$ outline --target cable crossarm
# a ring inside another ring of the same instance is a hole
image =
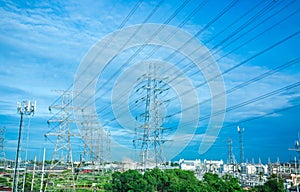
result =
[[[142,0],[139,0],[131,10],[129,13],[121,23],[118,28],[120,29],[123,28],[128,21],[134,14],[137,10],[141,4],[142,2]],[[163,1],[164,0],[161,0],[156,6],[148,17],[149,19],[151,15],[153,15]],[[45,134],[45,136],[49,134],[52,131],[58,127],[59,127],[59,124],[58,124],[50,130]],[[70,90],[79,78],[77,78],[70,86],[68,89],[68,91]],[[50,118],[48,122],[49,122],[55,118],[55,116],[59,115],[59,112],[58,112]],[[88,68],[87,66],[82,73],[83,74],[78,74],[77,77],[82,76]],[[59,101],[60,97],[59,97],[53,102],[52,106],[53,105],[58,101]],[[105,46],[108,47],[110,43],[109,41]],[[76,98],[78,94],[75,94],[77,95],[73,96],[73,101],[75,97]],[[115,33],[115,36],[112,38],[115,38],[116,37],[118,33]],[[67,117],[65,118],[69,118],[71,115],[71,114]],[[102,49],[101,52],[103,51]]]
[[[207,2],[208,1],[204,1],[198,5],[193,11],[193,12],[190,13],[183,22],[180,23],[178,27],[180,27],[180,28],[190,19],[202,8],[204,7]],[[148,59],[152,56],[158,51],[159,47],[158,46],[156,47],[149,53],[147,57]],[[172,38],[175,34],[172,34],[166,38],[165,41],[167,41]],[[97,103],[97,100],[101,98],[102,95],[103,97],[103,94],[97,98],[96,101]],[[123,98],[124,95],[120,95],[119,99],[120,98]],[[98,92],[100,89],[100,88],[96,91]],[[107,108],[103,108],[104,110]],[[178,12],[177,10],[176,12]],[[97,112],[99,112],[98,110]]]
[[[256,82],[274,74],[275,73],[280,71],[291,66],[296,64],[300,62],[300,57],[298,57],[288,62],[278,66],[270,70],[255,77],[247,81],[235,86],[224,93],[221,93],[212,97],[210,100],[210,98],[203,101],[199,103],[199,105],[203,105],[204,103],[208,102],[212,99],[218,98],[219,97],[225,94],[229,94],[246,86]],[[170,117],[180,113],[182,111],[179,111],[171,115],[169,115]],[[117,117],[110,119],[109,122],[114,121]],[[169,99],[169,102],[177,98],[172,97],[174,98]],[[186,108],[189,109],[193,106]],[[121,108],[117,110],[122,110]],[[108,114],[109,113],[105,114],[108,115]]]
[[[297,82],[287,86],[281,88],[270,92],[254,98],[238,104],[232,106],[225,109],[226,110],[216,111],[215,113],[201,117],[198,122],[206,120],[213,116],[215,116],[232,111],[233,110],[241,108],[248,105],[262,100],[275,95],[281,93],[285,92],[289,90],[300,86],[300,81],[298,82]],[[193,107],[194,106],[190,106],[190,107],[185,108],[185,110],[180,110],[172,114],[167,116],[169,118],[185,111]],[[116,119],[117,118],[114,118],[110,120],[112,121]],[[188,122],[184,124],[187,125],[190,123]],[[203,103],[207,101],[202,102]],[[201,104],[200,102],[199,104]],[[193,119],[192,121],[194,121]],[[174,126],[173,128],[175,128]]]
[[[253,6],[248,8],[242,15],[231,22],[228,26],[231,27],[236,26],[236,28],[231,30],[230,34],[222,39],[214,45],[212,55],[216,55],[223,47],[227,47],[236,41],[244,37],[272,18],[277,14],[281,14],[281,11],[292,5],[295,1],[285,3],[285,1],[271,1],[263,5],[264,1],[260,1]],[[99,101],[106,93],[102,92],[117,75],[121,73],[138,56],[151,40],[157,34],[162,30],[158,30],[153,36],[144,42],[145,44],[136,49],[134,54],[128,57],[129,59],[115,71],[112,71],[109,78],[103,80],[106,81],[97,87],[95,93],[99,93],[97,99],[93,100],[94,97],[88,97],[84,98],[85,102],[83,102],[83,110],[87,107],[89,103]],[[237,68],[282,44],[298,35],[300,31],[297,31],[278,42],[247,58],[241,62],[227,69],[220,75],[207,79],[204,83],[197,84],[195,88],[199,88],[209,82],[213,81],[217,78],[230,72]],[[274,70],[276,71],[269,71],[259,76],[232,88],[223,94],[228,94],[260,80],[292,65],[299,62],[297,57],[296,59],[280,66],[283,66]],[[255,36],[244,42],[241,42],[242,44],[226,53],[225,56],[218,57],[218,61],[254,40],[271,29],[275,28],[277,24],[280,24],[299,12],[299,9],[280,20],[276,20],[276,24],[273,24]],[[231,10],[240,1],[236,0],[233,0],[224,8],[209,22],[194,35],[198,37],[206,30]],[[180,28],[184,26],[190,18],[198,12],[208,1],[202,1],[183,21],[178,25]],[[131,18],[141,5],[141,0],[134,5],[134,6],[125,18],[120,24],[120,28],[124,27],[129,19]],[[186,0],[180,4],[178,8],[166,19],[164,24],[170,23],[175,16],[188,4],[190,0]],[[106,116],[110,113],[110,108],[105,104],[96,109],[96,113]],[[161,2],[155,4],[154,8],[144,21],[144,23],[149,21],[159,8],[163,0],[159,1]],[[191,71],[192,76],[197,75],[197,72],[194,73],[191,62],[188,59],[189,64],[185,66],[182,71],[187,72]],[[211,42],[218,37],[229,28],[225,28],[218,33],[207,40],[205,44]],[[147,57],[149,58],[155,54],[158,51],[160,47],[156,46]],[[167,61],[172,59],[178,54],[174,52],[166,57]],[[133,33],[131,37],[124,43],[123,47],[125,47],[134,36],[137,33]],[[126,93],[120,93],[117,99],[120,100],[126,99],[122,96]],[[190,41],[186,41],[178,51],[184,48]],[[211,96],[213,99],[223,95],[221,92],[220,94]],[[175,79],[177,74],[171,78],[165,82],[170,82]],[[137,105],[141,103],[131,104],[133,105],[132,109],[139,106]],[[107,41],[106,48],[109,48],[110,42]],[[201,57],[198,61],[202,61],[207,57]],[[173,97],[168,101],[174,101],[177,97]],[[243,21],[241,25],[234,25],[241,21]],[[93,82],[99,76],[97,75],[93,78]],[[79,94],[74,95],[73,99],[76,99]],[[188,94],[190,90],[188,90],[182,94]],[[245,20],[243,19],[250,15],[249,19]],[[83,75],[84,71],[78,75],[78,77]],[[75,83],[81,78],[77,78],[74,82]],[[164,41],[168,41],[168,36]],[[118,32],[113,35],[117,36]],[[282,5],[284,5],[278,9],[277,8]],[[103,50],[98,53],[101,54]],[[184,61],[183,58],[180,63]],[[83,90],[87,88],[88,84]],[[123,108],[116,108],[121,110]],[[115,120],[115,118],[109,120]],[[205,101],[206,103],[209,99]]]
[[[172,19],[187,5],[190,0],[187,0],[182,3],[168,19],[166,19],[159,29],[157,29],[153,35],[144,42],[142,46],[140,46],[136,52],[125,62],[124,63],[126,64],[121,65],[119,69],[110,76],[112,77],[108,79],[106,83],[104,83],[96,90],[96,94],[101,89],[108,83],[111,82],[114,77],[127,66],[148,44],[151,40],[161,32],[165,27],[165,25],[169,24]],[[138,28],[129,38],[124,44],[120,50],[122,50],[135,36],[141,29],[142,28]],[[148,22],[148,21],[153,14],[154,14],[156,10],[153,10],[149,17],[148,17],[142,22],[144,23]],[[85,102],[85,103],[92,102],[91,99],[92,98],[87,98]],[[95,79],[99,76],[98,75],[93,78],[94,79]],[[204,3],[200,5],[202,6],[201,7],[205,4]],[[102,97],[104,93],[100,96],[101,97]],[[88,85],[86,87],[90,85],[88,83]],[[108,63],[109,64],[111,61]]]
[[[299,34],[296,33],[294,34],[293,34],[288,37],[282,41],[280,41],[276,43],[269,47],[269,49],[272,49],[282,43],[288,39],[293,37],[294,36]],[[268,50],[266,49],[262,51],[259,53],[255,55],[258,56],[262,54]],[[112,119],[110,120],[112,121],[116,119],[114,118]],[[251,57],[253,58],[249,58],[252,59],[256,57]]]
[[[281,11],[293,3],[294,1],[290,2],[289,4],[282,8],[278,11],[275,13],[274,13],[269,17],[263,21],[258,24],[261,24],[267,21],[267,19],[271,18],[273,16]],[[248,23],[249,25],[250,21],[254,21],[256,19],[253,19],[258,17],[258,13],[256,16],[251,18],[251,19],[246,22],[247,23]],[[270,5],[268,6],[263,9],[264,11],[269,9],[271,7]],[[262,15],[263,11],[261,10],[259,13],[259,15]],[[231,38],[233,35],[229,35],[226,39],[228,40],[230,36]],[[131,60],[137,55],[133,55],[130,59]],[[210,24],[210,23],[206,25],[208,26],[204,27],[204,28],[208,27]],[[255,29],[258,25],[256,25],[256,26],[251,29]],[[246,34],[250,31],[249,29],[247,33],[243,33]],[[97,93],[99,89],[101,89],[100,87],[97,91]],[[237,32],[240,30],[236,30]],[[231,45],[229,44],[231,43],[227,44],[227,45]],[[281,3],[276,4],[278,5]],[[200,30],[198,33],[199,35]],[[241,37],[240,35],[239,39]],[[169,21],[171,20],[166,20]],[[225,8],[224,10],[226,10]],[[222,15],[221,13],[220,15]],[[211,23],[213,23],[212,21]],[[155,52],[154,50],[153,52]]]
[[[139,49],[129,58],[125,64],[121,65],[119,69],[120,70],[118,70],[112,74],[111,78],[105,83],[96,90],[96,93],[108,83],[121,71],[127,66],[134,57],[138,55],[138,53],[142,51],[143,47],[139,47]],[[142,28],[137,28],[134,33],[132,33],[130,37],[127,40],[121,47],[119,50],[123,50],[126,46],[136,35],[141,29]],[[164,0],[161,0],[159,3],[151,12],[143,22],[143,24],[147,22],[154,14],[158,9],[160,5]],[[92,79],[82,90],[78,95],[85,89],[96,79],[97,79],[98,75],[97,73]],[[91,98],[87,98],[85,102],[83,103],[87,103],[89,102]],[[185,4],[191,0],[187,0],[182,4]],[[97,58],[95,58],[91,60],[93,61]],[[105,66],[106,69],[106,67],[111,61]],[[151,39],[147,40],[150,41]],[[162,30],[162,29],[163,28],[159,29]],[[115,32],[114,34],[116,34]]]

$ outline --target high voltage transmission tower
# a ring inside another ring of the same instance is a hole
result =
[[[110,130],[107,130],[106,139],[106,148],[107,154],[106,158],[107,156],[106,160],[109,164],[110,166],[112,162],[111,149],[111,142],[110,137],[111,139],[111,134]],[[111,169],[111,167],[108,168]]]
[[[45,134],[45,137],[54,136],[56,137],[56,142],[54,150],[52,157],[50,168],[50,173],[48,176],[45,188],[49,187],[49,182],[51,182],[51,172],[63,165],[67,164],[68,167],[71,171],[71,175],[67,176],[71,178],[65,178],[66,184],[65,182],[65,187],[74,191],[75,191],[74,169],[73,162],[72,152],[71,137],[80,136],[72,132],[71,127],[71,123],[75,122],[72,112],[74,109],[71,104],[72,98],[72,92],[68,91],[55,91],[61,94],[60,98],[62,103],[58,105],[53,105],[49,107],[49,111],[55,110],[58,111],[52,118],[48,120],[48,124],[54,124],[55,127]]]
[[[94,121],[95,118],[90,115],[85,115],[84,118],[85,119],[81,124],[83,128],[81,129],[83,130],[81,136],[83,138],[84,142],[84,160],[88,159],[92,161],[93,167],[94,170],[95,168],[96,163],[98,163],[98,167],[97,169],[102,171],[103,173],[105,162],[109,161],[110,153],[110,134],[109,132],[105,132],[102,128],[102,126],[98,121]]]
[[[295,143],[295,148],[289,148],[289,150],[296,151],[298,155],[298,163],[300,159],[300,137],[298,132],[298,139]]]
[[[228,140],[228,151],[227,164],[237,164],[235,157],[233,154],[232,149],[232,140],[230,137]]]
[[[161,94],[167,90],[163,88],[164,84],[162,78],[156,76],[156,66],[153,64],[149,64],[148,72],[139,79],[141,82],[140,87],[136,91],[137,93],[141,93],[141,97],[134,102],[137,104],[141,104],[142,112],[135,118],[142,124],[135,129],[136,137],[133,141],[134,147],[139,149],[140,162],[141,162],[143,169],[155,163],[156,168],[159,164],[164,162],[163,152],[162,148],[162,144],[166,141],[163,136],[164,130],[162,126],[164,119],[162,112],[164,102]]]
[[[5,168],[6,163],[5,165],[6,159],[4,147],[5,139],[5,134],[6,128],[4,127],[1,128],[0,126],[0,166],[4,166]]]
[[[244,163],[244,134],[243,136],[244,132],[244,128],[240,128],[238,125],[237,130],[239,134],[239,138],[240,150],[240,162],[239,162],[240,164]]]

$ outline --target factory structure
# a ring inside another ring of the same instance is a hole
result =
[[[221,176],[228,174],[238,178],[241,184],[244,188],[256,186],[264,184],[268,179],[269,176],[276,174],[280,178],[284,179],[284,184],[286,189],[290,189],[296,186],[299,186],[300,180],[299,168],[300,168],[299,164],[296,162],[281,163],[279,162],[269,162],[266,164],[259,162],[255,163],[255,162],[239,164],[229,164],[221,160],[208,160],[206,159],[202,160],[198,159],[194,160],[190,160],[180,159],[178,162],[180,169],[194,171],[197,177],[201,179],[205,173],[212,173],[217,174]]]

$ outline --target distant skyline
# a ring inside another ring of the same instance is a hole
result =
[[[69,0],[62,2],[34,1],[24,2],[4,0],[0,2],[0,12],[2,16],[0,20],[0,47],[1,51],[0,64],[0,126],[6,128],[5,139],[5,152],[8,159],[15,159],[17,136],[20,117],[16,111],[16,103],[25,100],[37,100],[37,111],[30,121],[28,152],[28,158],[33,159],[35,155],[41,160],[43,146],[47,148],[47,159],[51,158],[54,142],[45,139],[44,134],[51,130],[46,121],[53,116],[47,108],[55,102],[58,96],[53,90],[66,90],[72,87],[81,63],[88,52],[95,44],[108,35],[125,27],[146,23],[165,24],[175,27],[192,35],[209,50],[222,74],[226,92],[226,105],[225,118],[220,132],[211,148],[206,153],[199,155],[198,149],[211,116],[211,96],[207,84],[196,90],[200,103],[200,120],[192,141],[188,145],[174,160],[181,158],[188,159],[227,159],[227,151],[228,137],[233,140],[233,152],[237,160],[239,159],[239,144],[237,126],[245,128],[244,141],[245,159],[258,161],[259,156],[266,163],[269,156],[273,163],[278,158],[283,161],[293,159],[297,154],[287,148],[294,148],[300,129],[300,65],[300,53],[299,49],[300,39],[300,2],[291,0],[268,1],[205,1],[192,0],[180,1],[139,1],[105,0],[101,1],[91,0],[80,2]],[[108,122],[115,117],[111,109],[112,87],[117,79],[111,76],[116,71],[119,77],[127,68],[121,69],[120,64],[130,57],[138,48],[133,48],[119,54],[99,78],[96,86],[98,90],[95,96],[99,119],[106,129],[111,129],[112,137],[120,139],[120,143],[128,143],[128,137],[117,121]],[[194,86],[200,85],[205,80],[202,73],[193,69],[183,74],[190,79]],[[179,64],[182,55],[178,54],[168,62],[180,69],[190,61],[186,60]],[[149,45],[132,61],[132,65],[141,60],[154,48]],[[165,49],[149,58],[165,60],[172,51]],[[22,147],[25,151],[28,121],[25,119]],[[74,143],[75,159],[79,159],[80,143],[78,139]],[[178,109],[178,100],[175,100],[168,109],[168,115]],[[176,141],[179,146],[188,135],[181,135]],[[176,125],[180,115],[174,117],[168,126]],[[177,93],[173,90],[170,95]],[[72,128],[77,131],[75,124]],[[209,102],[201,103],[208,99]],[[129,159],[133,154],[128,154]]]

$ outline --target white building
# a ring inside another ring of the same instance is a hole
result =
[[[204,163],[204,167],[207,172],[218,173],[222,172],[222,168],[224,163],[223,160],[206,160],[206,159],[202,162]]]
[[[180,169],[184,170],[188,170],[195,171],[200,168],[201,164],[201,161],[199,159],[193,160],[188,160],[180,159],[179,161],[179,165]]]
[[[225,164],[224,163],[223,168],[224,173],[233,173],[238,172],[239,167],[238,164]]]

